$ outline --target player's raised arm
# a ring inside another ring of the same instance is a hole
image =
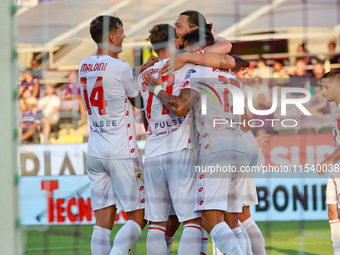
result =
[[[163,67],[162,70],[163,73],[169,74],[183,67],[185,64],[190,63],[197,65],[199,65],[216,68],[223,69],[230,69],[234,67],[235,65],[235,61],[233,57],[219,53],[204,53],[200,54],[194,53],[183,53],[174,57],[174,60],[172,61],[169,60]]]
[[[228,40],[222,37],[218,37],[213,45],[208,46],[204,48],[205,52],[217,52],[225,54],[227,54],[231,51],[232,45]]]
[[[148,68],[152,66],[157,62],[159,61],[159,58],[155,56],[151,55],[148,59],[143,65],[139,66],[138,66],[134,68],[133,69],[135,76],[137,76],[141,73]]]
[[[146,74],[144,78],[145,84],[149,91],[159,98],[165,107],[177,116],[180,117],[185,116],[189,112],[190,108],[199,98],[199,93],[193,90],[189,89],[182,89],[178,96],[170,95],[163,89],[162,74],[160,71],[157,80],[150,74]]]

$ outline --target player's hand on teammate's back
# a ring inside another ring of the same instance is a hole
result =
[[[163,72],[161,71],[159,71],[158,76],[158,78],[156,78],[150,73],[152,72],[148,72],[144,75],[143,79],[148,90],[152,93],[154,93],[154,89],[159,85],[163,86],[163,82],[162,78]]]

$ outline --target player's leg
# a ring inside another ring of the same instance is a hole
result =
[[[247,248],[247,242],[241,228],[240,227],[238,223],[238,213],[225,213],[224,215],[224,219],[233,232],[237,239],[240,247],[243,253],[246,254]]]
[[[145,225],[144,217],[144,207],[145,203],[144,192],[144,186],[141,166],[141,162],[139,158],[132,159],[103,160],[103,165],[110,173],[111,185],[117,200],[116,206],[117,208],[127,213],[128,220],[117,233],[114,239],[113,245],[110,255],[118,254],[127,254],[133,247],[139,238]]]
[[[202,218],[202,224],[204,229],[209,232],[214,241],[216,246],[223,254],[238,255],[244,255],[239,245],[236,237],[233,232],[229,227],[224,220],[224,211],[216,210],[206,210],[202,212],[203,217]]]
[[[340,254],[340,224],[338,210],[338,194],[339,194],[337,185],[340,185],[340,183],[339,178],[334,178],[330,177],[328,180],[326,192],[326,202],[328,205],[328,211],[329,221],[331,233],[331,238],[334,254]]]
[[[107,255],[110,253],[111,249],[111,241],[110,243],[111,232],[114,222],[114,220],[116,216],[116,207],[113,205],[106,208],[95,210],[96,216],[96,222],[94,227],[93,230],[91,241],[91,251],[93,255],[102,254]]]
[[[110,254],[113,255],[117,253],[118,254],[128,254],[125,252],[129,252],[135,245],[142,233],[142,231],[145,226],[146,222],[144,219],[144,209],[138,209],[140,210],[135,210],[130,212],[126,212],[127,217],[127,221],[121,228],[117,233],[114,239],[113,248]]]
[[[93,255],[102,255],[100,254],[109,255],[111,248],[110,238],[116,212],[116,197],[112,188],[110,178],[104,169],[101,163],[101,160],[90,156],[87,156],[86,166],[90,183],[91,190],[92,204],[93,208],[96,213],[96,222],[93,231],[91,241],[91,250]]]
[[[255,255],[259,254],[260,255],[264,255],[266,254],[265,247],[264,238],[261,231],[251,216],[249,208],[249,206],[245,206],[243,209],[243,213],[239,214],[239,219],[246,230],[250,238],[252,250],[253,254]]]
[[[168,253],[167,245],[165,237],[166,227],[167,221],[169,216],[171,200],[163,164],[165,155],[145,159],[144,172],[145,194],[146,198],[145,211],[145,219],[149,221],[149,225],[147,237],[147,255],[167,255]]]
[[[171,204],[170,215],[167,222],[165,237],[167,245],[168,253],[169,254],[173,242],[174,236],[180,225],[180,223],[175,213],[172,205]]]
[[[250,238],[246,230],[242,224],[240,220],[239,223],[239,225],[246,240],[247,244],[247,246],[246,255],[253,255],[252,249],[251,242]]]
[[[196,185],[195,174],[192,170],[194,169],[194,156],[190,150],[185,149],[177,152],[168,153],[165,167],[166,171],[168,184],[172,202],[175,211],[178,218],[179,222],[183,222],[183,230],[178,250],[178,254],[182,255],[191,254],[200,254],[202,242],[201,219],[200,221],[201,213],[194,213],[195,201],[195,195]]]

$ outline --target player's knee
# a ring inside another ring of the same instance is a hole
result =
[[[136,222],[142,229],[144,228],[146,224],[146,220],[144,218],[144,209],[139,209],[141,210],[137,210],[129,212],[126,213],[127,217],[128,220],[132,220]]]

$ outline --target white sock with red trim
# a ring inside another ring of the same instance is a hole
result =
[[[114,249],[111,251],[110,255],[117,254],[115,253],[117,249],[121,251],[123,255],[124,254],[128,254],[128,252],[132,249],[142,233],[142,230],[138,223],[132,220],[128,220],[120,229],[117,233],[114,239],[113,246]]]
[[[202,242],[201,251],[200,255],[207,255],[208,253],[208,242],[209,238],[208,240],[207,231],[206,233],[205,229],[202,228]]]
[[[239,227],[237,227],[233,229],[232,230],[238,241],[240,247],[244,255],[246,255],[247,249],[247,243],[242,231],[243,230]]]
[[[217,224],[216,224],[212,230],[211,229],[210,235],[213,239],[215,243],[215,246],[223,253],[221,254],[236,255],[243,255],[242,251],[238,243],[238,241],[233,232],[229,227],[226,222],[221,222]]]
[[[239,220],[239,225],[241,229],[247,243],[247,246],[246,255],[253,255],[251,244],[251,242],[248,234],[246,230],[240,221]]]
[[[167,249],[167,245],[165,237],[166,228],[158,225],[149,225],[149,227],[147,235],[147,254],[150,255],[166,255],[168,254]]]
[[[111,235],[111,230],[103,228],[98,226],[94,226],[93,228],[93,232],[91,240],[91,251],[93,255],[107,255],[110,253],[111,247],[110,237]]]
[[[178,250],[178,255],[196,254],[200,254],[201,249],[202,245],[202,235],[201,226],[196,224],[188,224],[184,225],[182,234]]]
[[[166,243],[167,245],[167,249],[168,253],[167,254],[171,253],[170,252],[174,237],[175,236],[170,237],[166,235],[165,236]]]
[[[340,221],[338,220],[331,220],[329,221],[331,232],[331,237],[334,254],[335,255],[339,255],[340,253]]]

